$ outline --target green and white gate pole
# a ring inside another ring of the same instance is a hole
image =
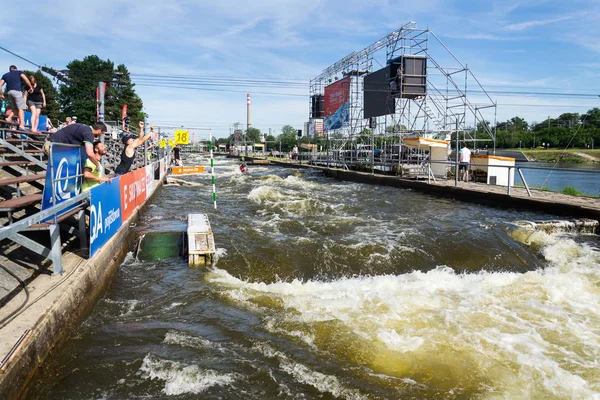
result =
[[[213,147],[212,131],[209,131],[209,137],[210,143],[209,141],[210,159],[211,173],[213,192],[213,201],[215,211],[217,209],[216,196],[216,184],[214,168]]]

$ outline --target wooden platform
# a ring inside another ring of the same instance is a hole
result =
[[[36,181],[40,180],[45,179],[47,173],[43,173],[39,174],[32,174],[19,176],[10,178],[0,179],[0,186],[6,186],[23,183]]]
[[[0,211],[8,212],[16,210],[41,201],[43,196],[42,197],[42,193],[35,193],[37,194],[32,194],[13,198],[8,200],[0,201]]]

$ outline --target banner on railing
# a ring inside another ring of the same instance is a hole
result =
[[[38,123],[37,130],[42,131],[46,131],[47,125],[47,116],[41,115],[39,115],[38,119]],[[30,111],[25,111],[24,115],[25,123],[23,123],[27,126],[32,126],[31,119],[32,119],[32,115]]]
[[[90,258],[118,231],[122,224],[121,206],[120,197],[120,177],[116,177],[109,182],[97,185],[90,190],[90,243]]]
[[[140,168],[140,169],[133,171],[135,182],[134,183],[136,190],[136,207],[142,206],[146,199],[146,173],[144,168]]]
[[[121,203],[122,217],[123,221],[126,221],[136,208],[136,196],[135,181],[135,177],[133,171],[128,173],[120,176],[120,197]]]
[[[161,159],[160,162],[160,179],[162,179],[166,173],[167,172],[167,168],[166,163],[164,159]]]
[[[52,143],[50,150],[50,155],[49,162],[43,194],[42,205],[42,210],[45,210],[53,206],[61,203],[81,193],[82,175],[82,168],[86,156],[81,146],[77,146],[58,143]],[[69,211],[69,208],[62,211],[62,213]]]
[[[146,185],[147,197],[151,193],[154,187],[154,163],[151,163],[144,168],[146,177]]]

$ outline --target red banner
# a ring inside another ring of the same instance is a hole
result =
[[[136,196],[136,206],[141,206],[146,199],[146,175],[145,168],[140,168],[140,169],[133,171],[134,176],[135,180]]]
[[[124,175],[121,175],[120,180],[121,207],[122,213],[122,221],[125,222],[136,208],[136,196],[135,179],[134,172],[130,172]]]
[[[325,87],[324,92],[324,116],[327,117],[333,114],[341,107],[349,101],[350,88],[351,78],[347,77],[337,81],[330,85]]]

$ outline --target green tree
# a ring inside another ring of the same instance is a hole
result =
[[[142,101],[136,93],[134,89],[135,84],[131,80],[130,74],[125,65],[120,63],[115,70],[112,81],[107,87],[105,98],[105,119],[109,121],[114,121],[122,119],[122,111],[123,105],[127,104],[127,115],[130,117],[132,126],[137,126],[138,122],[146,117],[142,110],[143,106]]]
[[[490,121],[486,120],[484,120],[477,123],[477,133],[479,134],[484,133],[491,132],[491,125]]]
[[[99,82],[112,82],[114,64],[109,60],[105,61],[94,55],[90,55],[81,60],[74,60],[67,64],[68,74],[70,84],[61,86],[59,92],[59,100],[64,116],[77,116],[79,122],[90,124],[96,120],[96,89]]]
[[[278,137],[278,139],[281,143],[281,149],[284,153],[292,150],[294,146],[298,143],[297,133],[296,129],[289,125],[282,126],[282,133]]]
[[[372,132],[371,129],[367,128],[363,128],[359,133],[357,138],[357,142],[363,144],[370,144],[371,140],[371,136]]]
[[[122,64],[115,69],[113,61],[100,59],[97,55],[90,55],[81,60],[74,60],[67,64],[69,83],[60,87],[58,99],[64,116],[77,116],[80,122],[90,124],[96,120],[96,89],[99,82],[107,82],[105,97],[105,120],[120,120],[122,104],[128,104],[128,114],[132,120],[132,124],[137,124],[137,121],[144,118],[141,99],[136,94],[127,68]]]
[[[60,106],[57,99],[58,93],[51,80],[39,70],[34,72],[26,70],[22,72],[28,77],[32,75],[34,76],[38,85],[40,85],[44,92],[46,100],[46,108],[42,110],[42,115],[46,116],[53,121],[53,124],[56,125],[56,121],[60,119]]]
[[[587,111],[587,113],[581,116],[581,120],[585,127],[586,126],[591,126],[593,127],[600,128],[600,108],[595,107]]]
[[[257,128],[250,127],[247,131],[246,134],[246,139],[248,143],[249,146],[250,144],[251,143],[260,143],[261,131]]]
[[[393,124],[386,127],[385,131],[389,133],[397,133],[408,130],[407,129],[407,127],[405,125],[401,124]]]
[[[282,134],[287,135],[291,135],[296,136],[297,134],[297,130],[293,127],[290,125],[286,125],[282,127]]]
[[[522,118],[517,116],[512,118],[509,122],[509,127],[515,131],[523,131],[528,129],[528,125],[526,121]]]

